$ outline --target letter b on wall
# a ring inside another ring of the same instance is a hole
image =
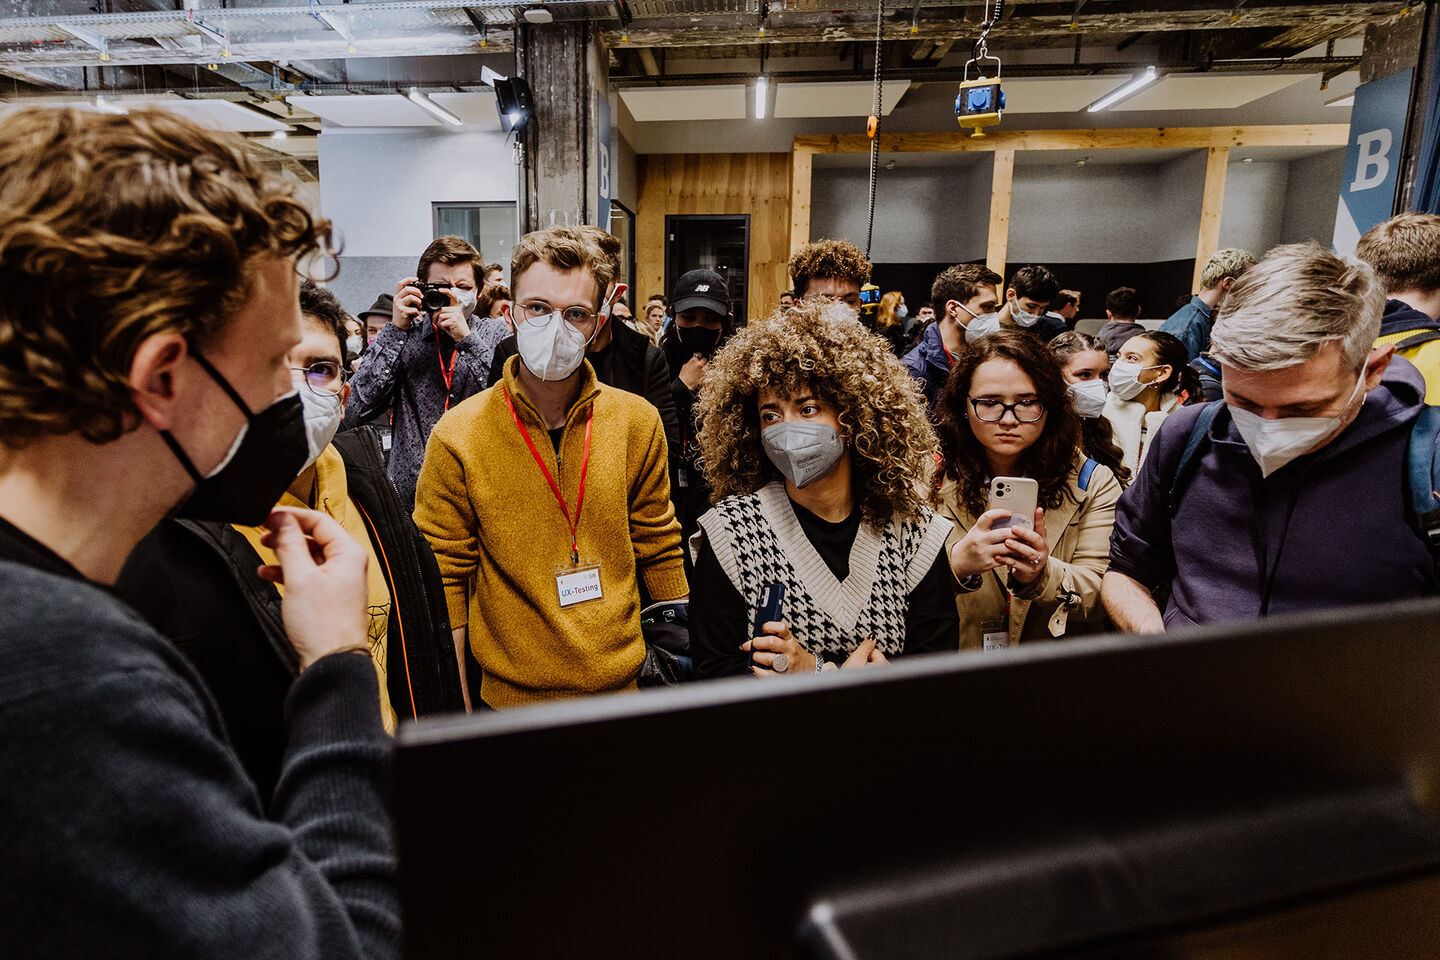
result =
[[[1409,69],[1357,87],[1352,112],[1344,175],[1340,189],[1333,241],[1335,252],[1344,255],[1352,255],[1361,234],[1391,216],[1399,178],[1401,149],[1404,139],[1414,69]]]
[[[1356,136],[1355,142],[1359,149],[1359,153],[1355,176],[1349,187],[1350,192],[1372,189],[1383,185],[1388,178],[1391,167],[1390,153],[1394,140],[1391,130],[1383,128]]]

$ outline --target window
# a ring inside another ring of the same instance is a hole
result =
[[[477,248],[486,263],[498,262],[504,267],[508,284],[509,265],[514,246],[518,243],[518,230],[516,204],[510,201],[491,202],[432,202],[434,236],[455,235],[465,238]]]

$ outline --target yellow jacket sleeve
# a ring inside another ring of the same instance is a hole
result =
[[[439,565],[452,629],[468,624],[468,593],[479,559],[478,521],[467,490],[463,461],[446,441],[438,425],[431,437],[418,480],[414,518],[417,527],[429,542]]]

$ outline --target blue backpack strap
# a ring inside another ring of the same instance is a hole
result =
[[[1081,491],[1088,491],[1088,486],[1095,469],[1098,465],[1097,461],[1087,458],[1082,467],[1079,473],[1077,484]]]
[[[1412,428],[1407,450],[1407,473],[1406,478],[1410,510],[1419,530],[1434,555],[1440,558],[1440,459],[1437,454],[1440,443],[1440,407],[1423,406]]]
[[[1178,508],[1179,496],[1188,480],[1187,469],[1193,462],[1200,447],[1207,437],[1210,426],[1224,404],[1216,401],[1203,404],[1199,414],[1191,429],[1185,446],[1176,467],[1168,493],[1167,502],[1170,515],[1174,516]]]

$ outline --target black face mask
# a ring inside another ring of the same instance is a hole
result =
[[[709,358],[718,346],[722,331],[709,329],[704,327],[682,327],[677,324],[675,330],[678,342],[693,353],[698,353]]]
[[[208,477],[201,475],[169,430],[159,433],[196,485],[192,495],[179,506],[177,517],[254,526],[263,522],[281,496],[303,468],[309,455],[302,404],[298,393],[282,398],[258,413],[252,413],[237,392],[219,372],[197,350],[192,356],[248,418],[237,445],[228,459]]]

